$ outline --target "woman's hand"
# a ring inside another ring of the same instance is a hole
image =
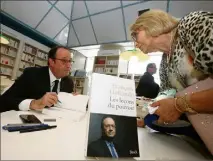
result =
[[[172,123],[178,120],[178,119],[181,115],[182,113],[178,111],[175,107],[175,99],[173,98],[166,98],[168,99],[163,99],[153,103],[149,106],[154,107],[160,106],[159,107],[155,112],[155,114],[159,116],[158,122],[159,124],[163,124]]]

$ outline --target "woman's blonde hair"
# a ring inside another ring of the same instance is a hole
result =
[[[134,24],[130,27],[131,34],[141,29],[145,30],[146,34],[150,36],[159,36],[159,35],[167,33],[171,31],[175,28],[177,27],[179,21],[178,20],[167,13],[161,10],[153,9],[150,10],[145,12],[140,16],[139,16]]]

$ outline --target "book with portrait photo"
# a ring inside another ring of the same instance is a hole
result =
[[[139,150],[138,137],[136,115],[136,104],[135,85],[134,80],[130,80],[108,75],[93,73],[92,78],[90,92],[90,98],[88,110],[89,111],[88,130],[86,148],[86,157],[97,157],[118,158],[122,158],[126,157],[130,158],[135,157],[139,157]]]

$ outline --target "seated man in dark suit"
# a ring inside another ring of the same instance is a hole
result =
[[[115,121],[110,117],[105,117],[107,118],[103,118],[101,126],[102,132],[102,137],[99,139],[93,142],[88,145],[87,156],[94,157],[108,157],[117,158],[122,156],[123,152],[122,152],[120,147],[114,142],[113,141],[114,138],[116,134],[116,128]]]
[[[147,67],[146,71],[142,77],[141,77],[138,85],[136,89],[136,92],[137,96],[143,96],[147,98],[153,98],[157,97],[158,93],[159,93],[159,89],[160,89],[158,84],[156,82],[155,84],[154,77],[152,75],[156,73],[156,65],[153,63],[151,63],[147,65]]]
[[[53,48],[49,51],[48,56],[48,66],[44,67],[32,67],[25,69],[23,73],[15,82],[0,98],[0,105],[1,103],[0,111],[2,112],[10,110],[31,110],[42,109],[45,107],[50,107],[55,104],[56,104],[58,100],[57,93],[61,91],[64,92],[72,93],[74,88],[73,82],[70,77],[68,77],[71,68],[72,60],[71,56],[70,49],[62,46],[57,47]]]

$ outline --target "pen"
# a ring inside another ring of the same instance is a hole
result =
[[[46,124],[45,124],[41,123],[43,124],[39,123],[34,123],[36,124],[29,123],[25,123],[23,124],[8,124],[2,127],[2,129],[7,130],[8,130],[8,128],[22,127],[26,127],[37,126],[48,125]]]
[[[54,126],[40,127],[33,128],[29,129],[20,130],[20,133],[24,133],[29,132],[38,131],[50,129],[58,127],[56,125]]]
[[[30,129],[35,128],[42,128],[50,126],[46,124],[43,125],[31,126],[27,126],[13,127],[8,127],[7,131],[8,129],[8,132],[16,132],[17,131]]]

